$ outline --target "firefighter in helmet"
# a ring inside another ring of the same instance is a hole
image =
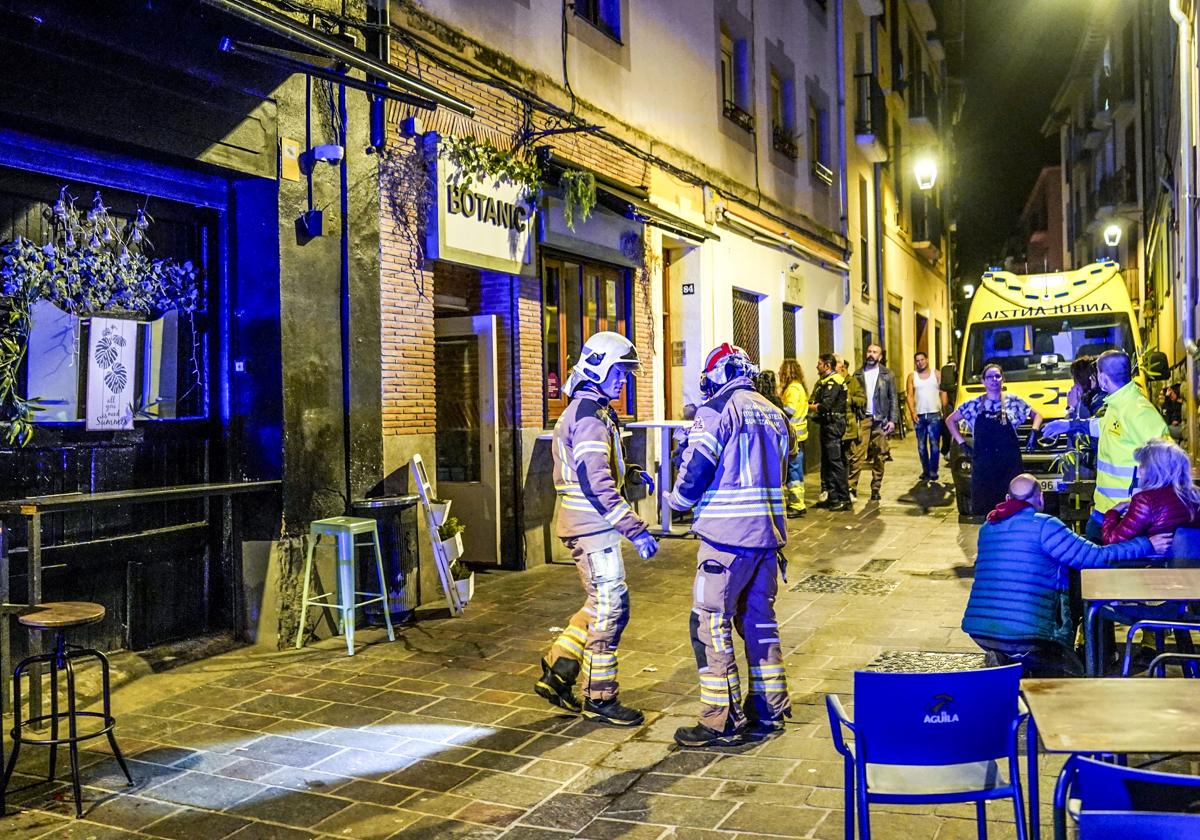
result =
[[[701,538],[690,621],[691,638],[699,672],[702,708],[698,725],[676,731],[675,742],[688,747],[721,746],[778,734],[791,711],[774,604],[780,571],[780,550],[786,543],[784,488],[789,450],[789,430],[786,416],[753,388],[756,367],[742,349],[726,342],[709,354],[700,381],[706,400],[697,410],[677,479],[667,501],[674,510],[694,509],[693,532]],[[745,701],[734,656],[732,636],[734,628],[743,639],[750,679]]]
[[[658,544],[621,493],[627,473],[615,411],[609,403],[617,398],[629,377],[641,369],[636,347],[626,337],[606,330],[589,337],[563,389],[571,400],[555,425],[553,440],[554,479],[559,505],[556,533],[574,557],[587,600],[573,616],[542,662],[542,675],[535,685],[535,692],[555,706],[607,725],[634,726],[645,721],[641,711],[624,706],[618,699],[617,648],[629,616],[629,598],[622,555],[622,537],[631,541],[643,560],[654,556]],[[649,483],[651,478],[632,464],[639,478]],[[584,698],[576,698],[573,688],[579,681]]]

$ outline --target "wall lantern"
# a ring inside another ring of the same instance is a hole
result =
[[[1121,226],[1115,223],[1111,223],[1103,230],[1103,236],[1105,244],[1110,247],[1115,247],[1119,245],[1122,234],[1122,230]]]
[[[936,159],[931,156],[925,155],[917,159],[914,165],[914,174],[919,188],[923,191],[931,190],[936,182],[938,171],[938,167]]]

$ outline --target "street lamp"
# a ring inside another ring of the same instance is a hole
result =
[[[938,173],[938,167],[936,159],[930,155],[923,155],[917,159],[914,165],[914,174],[919,188],[923,191],[927,191],[932,189],[936,181]]]
[[[975,285],[971,283],[967,283],[962,286],[963,295],[964,299],[971,299],[975,292]]]
[[[1120,225],[1115,223],[1111,223],[1103,230],[1103,236],[1106,246],[1115,247],[1119,245],[1122,234],[1122,229]]]

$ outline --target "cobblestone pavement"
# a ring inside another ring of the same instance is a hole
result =
[[[0,821],[5,838],[280,838],[332,837],[617,838],[841,837],[843,822],[842,765],[830,742],[823,704],[825,692],[850,693],[854,669],[921,667],[920,651],[952,654],[939,662],[972,666],[976,649],[957,628],[968,591],[976,526],[958,524],[950,495],[916,487],[917,463],[908,441],[889,465],[882,504],[859,503],[854,514],[814,511],[790,524],[790,583],[782,589],[778,609],[795,713],[784,735],[766,743],[714,752],[680,750],[670,741],[676,726],[692,722],[698,705],[694,666],[687,633],[696,542],[672,539],[652,561],[628,560],[633,616],[621,647],[622,699],[647,711],[647,724],[629,732],[558,716],[530,691],[540,654],[580,600],[574,568],[556,564],[524,573],[481,575],[467,617],[425,619],[389,644],[379,630],[359,634],[364,644],[352,659],[336,639],[298,652],[245,649],[137,680],[114,694],[117,729],[138,783],[127,790],[112,758],[97,747],[83,753],[87,816],[73,821],[69,784],[36,782],[46,750],[26,748],[10,802],[22,810]],[[873,809],[876,837],[974,838],[973,805]],[[994,837],[1013,837],[1010,805],[988,806]],[[1043,761],[1043,804],[1059,762]]]

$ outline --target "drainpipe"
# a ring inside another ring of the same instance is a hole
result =
[[[886,347],[886,322],[884,268],[884,241],[882,183],[882,163],[873,163],[873,185],[875,260],[877,315],[878,326],[876,343],[881,347]],[[877,83],[879,76],[878,45],[878,21],[872,17],[869,24],[872,73]],[[887,130],[886,104],[883,115],[872,114],[872,128],[877,132]],[[883,126],[876,124],[881,116],[884,120]]]
[[[1195,339],[1195,313],[1194,284],[1196,280],[1196,221],[1194,209],[1195,195],[1193,149],[1192,81],[1193,77],[1191,22],[1182,9],[1180,0],[1169,0],[1170,13],[1178,29],[1178,63],[1180,79],[1180,176],[1177,188],[1177,214],[1183,229],[1180,245],[1183,279],[1181,291],[1183,340],[1186,355],[1188,444],[1190,453],[1195,456],[1197,428],[1195,383],[1195,355],[1198,350]]]
[[[838,141],[841,158],[841,170],[839,186],[839,206],[840,232],[848,238],[848,219],[847,196],[848,188],[846,122],[846,103],[847,97],[845,67],[845,53],[843,37],[843,19],[842,0],[837,0],[835,14],[836,63],[837,83],[837,113]]]

